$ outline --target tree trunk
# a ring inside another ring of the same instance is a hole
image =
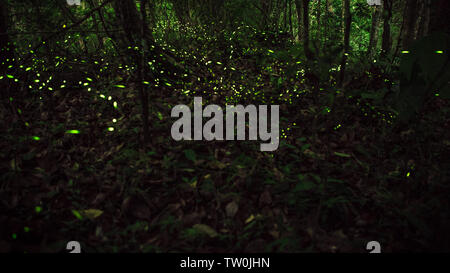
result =
[[[418,37],[419,38],[428,35],[428,29],[430,22],[431,4],[431,0],[422,0],[423,4],[420,21],[418,28],[417,38]]]
[[[326,43],[328,39],[329,23],[329,7],[330,9],[329,3],[330,5],[329,0],[326,0],[325,3],[325,8],[324,25],[324,37],[325,43]]]
[[[417,16],[417,12],[418,0],[406,0],[405,19],[404,29],[403,33],[402,44],[403,49],[407,49],[409,46],[414,40],[414,38],[416,30],[415,31]]]
[[[297,14],[298,26],[297,40],[300,41],[304,40],[303,39],[303,26],[302,28],[303,23],[302,6],[302,0],[296,0],[295,2]]]
[[[382,53],[381,51],[382,56],[386,56],[390,51],[392,46],[391,35],[390,20],[392,16],[392,0],[384,0],[383,3],[383,25],[382,46]]]
[[[146,85],[142,82],[144,82],[145,70],[145,63],[146,55],[145,57],[146,50],[145,37],[145,33],[147,24],[147,20],[146,5],[149,0],[140,0],[140,10],[142,19],[140,41],[141,39],[140,49],[141,55],[138,60],[139,82],[139,92],[142,105],[143,125],[143,138],[144,144],[148,143],[150,135],[149,134],[149,129],[148,122],[149,112],[148,95]]]
[[[309,28],[309,8],[310,0],[304,0],[302,1],[303,19],[303,39],[305,55],[308,59],[312,59],[313,55],[309,47],[309,39],[310,41],[309,33],[310,35]]]
[[[321,20],[321,0],[318,0],[317,5],[316,11],[317,25],[317,38],[316,38],[320,43],[322,31]]]
[[[372,22],[371,26],[369,43],[368,48],[368,55],[370,59],[377,50],[379,27],[381,11],[382,11],[381,7],[377,5],[376,5],[372,8],[374,9],[372,13]]]
[[[278,33],[280,26],[280,19],[283,17],[281,17],[284,12],[283,6],[286,1],[284,0],[277,0],[275,4],[275,13],[274,17],[275,29]],[[281,30],[285,31],[285,28]]]
[[[270,28],[269,25],[271,24],[270,19],[270,15],[272,7],[271,2],[271,0],[261,0],[260,3],[261,3],[261,7],[260,10],[262,14],[262,20],[261,22],[262,24],[260,28],[264,30],[266,30]]]
[[[292,37],[294,35],[293,31],[292,18],[292,1],[289,1],[289,14],[288,12],[289,18],[289,32]]]
[[[145,7],[148,0],[140,0],[141,9],[139,15],[134,0],[116,0],[114,3],[114,8],[116,12],[116,16],[118,17],[124,29],[127,42],[121,44],[124,50],[129,47],[126,45],[133,45],[132,53],[133,61],[138,65],[138,74],[136,79],[139,84],[139,94],[141,102],[142,110],[143,134],[144,144],[148,143],[149,136],[148,117],[148,94],[143,83],[143,78],[145,74],[145,66],[144,64],[145,52],[149,50],[150,45],[153,45],[153,39],[146,23],[146,16]],[[133,48],[137,45],[139,45],[139,52]]]
[[[343,34],[344,32],[343,39],[343,43],[344,53],[342,58],[340,70],[339,84],[342,88],[344,82],[345,76],[345,72],[347,59],[347,55],[350,48],[349,44],[350,40],[350,36],[351,26],[352,17],[350,11],[350,0],[344,0],[343,3],[343,23],[344,21],[343,28]]]

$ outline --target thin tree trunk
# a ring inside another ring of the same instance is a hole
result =
[[[140,8],[142,20],[141,31],[141,45],[140,49],[141,55],[138,61],[139,79],[139,87],[140,87],[139,91],[142,104],[143,126],[143,140],[145,144],[149,143],[149,132],[148,119],[149,115],[148,94],[144,83],[145,68],[145,64],[144,62],[146,58],[145,53],[146,52],[145,35],[147,21],[146,10],[146,5],[149,0],[140,0]]]
[[[406,21],[406,15],[407,11],[406,7],[407,3],[405,1],[405,6],[402,18],[402,22],[399,33],[396,40],[397,42],[395,48],[395,50],[392,56],[391,64],[393,64],[394,61],[397,55],[401,44],[402,44],[404,33]]]
[[[317,41],[320,41],[321,37],[321,33],[322,29],[321,24],[321,0],[318,0],[317,5],[316,11],[317,25]]]
[[[313,55],[309,47],[309,38],[310,40],[309,33],[310,35],[309,28],[309,7],[310,1],[308,0],[303,0],[302,6],[303,10],[303,36],[304,48],[305,54],[308,59],[312,59]]]
[[[282,24],[282,16],[284,12],[283,7],[283,3],[287,2],[284,0],[276,0],[275,7],[275,11],[276,11],[274,16],[275,28],[275,29],[278,33],[280,26],[280,19],[281,21]],[[226,16],[223,18],[227,18]],[[225,9],[224,9],[225,11],[227,10]],[[281,25],[282,27],[283,25],[281,24]],[[285,30],[284,28],[283,31]]]
[[[293,38],[294,33],[293,32],[292,17],[292,1],[289,1],[289,23],[290,27],[289,31]]]
[[[324,35],[325,43],[326,43],[328,39],[329,23],[329,0],[325,0],[325,7],[324,30],[325,31]]]
[[[391,37],[390,20],[392,16],[392,0],[384,0],[383,3],[383,25],[382,46],[382,53],[381,51],[382,56],[386,56],[390,51],[391,49]]]
[[[372,22],[371,26],[369,43],[368,48],[368,55],[370,59],[376,51],[378,40],[379,27],[381,11],[382,10],[380,6],[376,5],[374,6],[374,10],[372,13]]]
[[[303,39],[303,25],[302,4],[302,0],[296,0],[295,2],[297,14],[298,26],[297,40],[300,41],[304,40]]]
[[[352,17],[350,11],[350,0],[344,0],[343,3],[343,22],[344,20],[343,27],[344,27],[343,32],[344,33],[343,38],[344,53],[342,58],[340,70],[339,84],[342,88],[344,82],[345,76],[345,72],[347,59],[347,55],[350,48],[349,47],[350,35],[351,29],[351,25]]]
[[[425,0],[417,0],[417,8],[416,6],[417,11],[416,14],[417,14],[414,26],[413,40],[416,40],[420,38],[421,36],[419,32],[421,31],[422,23],[424,19],[425,13],[425,9],[426,5]]]
[[[261,29],[267,29],[269,24],[270,24],[270,20],[271,4],[271,0],[261,0],[261,6],[262,18],[261,24],[262,22]]]

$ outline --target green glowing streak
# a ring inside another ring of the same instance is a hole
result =
[[[114,127],[109,127],[108,130],[109,131],[111,132],[114,131]]]
[[[40,137],[36,136],[33,136],[33,140],[38,141],[40,140]]]
[[[125,86],[123,85],[114,85],[114,87],[121,88],[125,88]]]
[[[443,51],[437,50],[439,51],[434,52],[438,54],[443,54]]]
[[[83,218],[81,214],[76,210],[72,210],[72,212],[74,215],[74,216],[80,220],[84,219]]]
[[[334,154],[340,157],[344,157],[347,158],[351,157],[351,155],[344,153],[334,152]]]
[[[407,54],[411,52],[408,51],[401,51],[402,54]]]
[[[80,134],[80,131],[78,130],[69,130],[67,131],[66,132],[66,133],[71,134]]]

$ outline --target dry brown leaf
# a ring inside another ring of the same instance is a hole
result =
[[[236,214],[239,208],[239,207],[236,201],[231,201],[233,202],[228,203],[225,209],[228,217],[233,218]]]

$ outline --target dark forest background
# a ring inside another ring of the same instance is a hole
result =
[[[367,241],[380,241],[383,251],[450,251],[450,139],[449,0],[383,0],[372,6],[363,0],[81,0],[81,5],[70,5],[64,0],[45,1],[31,0],[14,1],[0,0],[0,252],[62,252],[68,241],[80,240],[84,252],[364,252]],[[179,104],[192,105],[194,96],[202,96],[204,104],[280,104],[280,146],[275,152],[259,152],[259,141],[173,141],[170,135],[172,107]]]

